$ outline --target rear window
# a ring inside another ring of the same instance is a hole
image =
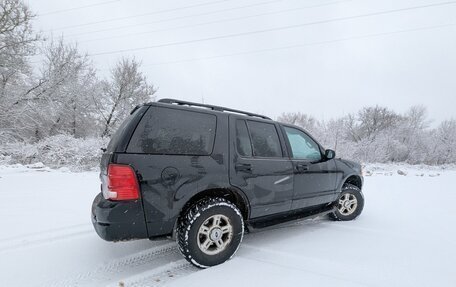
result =
[[[126,152],[135,153],[162,154],[191,155],[207,155],[211,154],[214,142],[216,123],[216,116],[210,114],[167,108],[151,107],[144,116],[135,131]]]
[[[133,111],[121,124],[115,132],[111,137],[110,141],[106,149],[108,153],[109,152],[115,152],[116,147],[118,146],[120,141],[125,140],[124,137],[129,136],[130,135],[126,135],[126,131],[128,126],[133,122],[136,117],[140,117],[148,107],[146,106],[141,106]]]

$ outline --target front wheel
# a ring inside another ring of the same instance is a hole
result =
[[[206,198],[193,205],[180,219],[177,231],[177,238],[179,249],[187,261],[200,268],[205,268],[223,263],[234,255],[238,248],[243,238],[244,226],[242,215],[237,207],[233,204],[221,198]]]
[[[336,209],[334,212],[329,214],[330,218],[334,220],[341,221],[347,221],[352,220],[358,217],[361,213],[363,209],[364,205],[364,197],[361,191],[357,186],[349,184],[343,185],[342,191],[338,199],[335,203]]]

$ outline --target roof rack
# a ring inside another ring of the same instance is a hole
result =
[[[270,120],[272,119],[268,117],[263,115],[252,113],[224,107],[212,105],[197,103],[193,102],[183,101],[175,99],[166,98],[164,99],[160,99],[158,102],[162,103],[173,104],[190,106],[201,107],[207,108],[215,111],[228,112],[242,114],[254,117],[257,117]]]

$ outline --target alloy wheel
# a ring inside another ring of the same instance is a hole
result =
[[[199,228],[197,237],[198,246],[202,252],[208,255],[214,255],[219,253],[225,250],[232,240],[233,236],[233,228],[229,218],[221,214],[217,214],[208,218]]]

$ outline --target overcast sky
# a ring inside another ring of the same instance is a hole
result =
[[[428,107],[429,116],[437,121],[456,116],[454,109],[456,101],[456,2],[441,0],[382,0],[205,0],[192,1],[170,0],[120,0],[116,1],[102,0],[28,0],[29,5],[38,16],[34,26],[46,35],[63,36],[69,41],[77,41],[81,49],[90,55],[101,75],[106,76],[113,65],[122,56],[135,57],[143,63],[142,69],[152,83],[158,87],[157,98],[169,97],[233,107],[276,117],[283,112],[299,111],[310,114],[320,119],[328,119],[356,111],[366,105],[383,105],[402,113],[414,104]]]

